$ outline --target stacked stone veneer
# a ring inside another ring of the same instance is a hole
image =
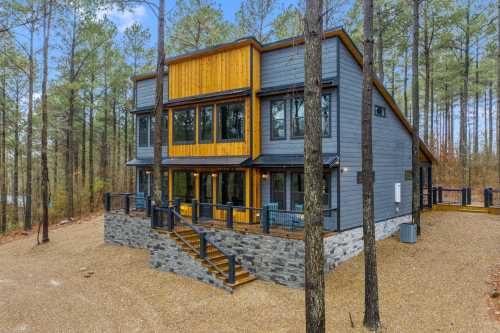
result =
[[[239,264],[260,279],[298,288],[304,288],[304,266],[305,254],[303,241],[258,234],[246,234],[224,229],[197,227],[200,231],[206,232],[207,238],[216,244],[227,254],[234,254]],[[149,249],[150,255],[150,265],[163,271],[174,272],[223,288],[228,289],[221,280],[217,279],[210,273],[196,260],[181,250],[168,234],[161,234],[155,231],[150,231],[149,224],[149,219],[128,216],[122,213],[107,213],[105,217],[105,240],[109,243]],[[362,228],[360,227],[333,235],[324,239],[325,257],[325,272],[329,272],[340,263],[349,259],[360,253],[363,248]],[[411,214],[376,223],[376,239],[381,240],[391,235],[399,229],[399,224],[411,221]]]
[[[126,214],[122,211],[115,211],[111,212],[105,212],[104,219],[105,220],[104,227],[104,238],[106,243],[127,246],[134,248],[146,248],[151,237],[150,232],[150,220],[142,217]]]

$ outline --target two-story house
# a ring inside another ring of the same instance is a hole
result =
[[[192,198],[200,202],[200,214],[216,218],[225,212],[220,206],[231,202],[233,206],[258,208],[271,203],[280,210],[299,211],[303,209],[304,191],[303,163],[304,113],[303,93],[304,85],[304,39],[299,37],[263,44],[251,37],[166,59],[167,68],[164,80],[164,117],[162,122],[163,168],[162,185],[164,200],[182,200],[181,213],[190,216]],[[362,85],[362,55],[343,29],[325,32],[322,50],[322,135],[322,150],[324,167],[323,206],[335,216],[324,224],[329,230],[354,228],[362,225],[361,142]],[[380,221],[411,214],[411,127],[390,95],[379,81],[374,80],[373,145],[375,180],[375,220]],[[126,164],[136,168],[137,192],[149,194],[152,189],[153,133],[155,94],[155,73],[135,76],[135,108],[137,151],[136,158]],[[422,185],[432,183],[431,169],[434,158],[425,145],[420,144],[422,165],[420,180]],[[250,214],[237,211],[240,220],[251,219]]]

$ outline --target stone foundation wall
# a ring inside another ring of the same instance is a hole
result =
[[[208,239],[217,245],[228,254],[234,254],[239,264],[260,279],[296,288],[304,288],[304,270],[305,250],[303,241],[262,235],[239,233],[231,230],[197,227],[205,232]],[[139,248],[148,248],[150,252],[150,263],[151,267],[188,276],[197,280],[222,288],[227,288],[192,257],[182,251],[168,235],[150,231],[150,223],[149,219],[128,216],[121,212],[105,213],[105,242]],[[339,264],[359,254],[363,249],[362,227],[345,231],[324,239],[325,259],[325,272],[330,272]],[[376,239],[381,240],[391,235],[398,230],[401,223],[411,222],[411,214],[376,223]]]
[[[150,267],[167,272],[172,272],[189,277],[194,279],[226,290],[232,293],[232,289],[226,286],[221,280],[217,278],[211,273],[195,259],[180,249],[176,242],[167,234],[163,234],[154,231],[150,233],[150,239],[148,243],[148,248],[150,255]]]
[[[351,258],[363,251],[363,231],[361,227],[350,230],[344,231],[340,233],[324,239],[325,263],[325,271],[328,272],[335,268],[338,264]],[[406,223],[411,222],[411,215],[407,215],[405,216],[399,217],[379,222],[375,224],[376,241],[381,240],[388,237],[399,230],[399,225],[402,223]]]
[[[223,249],[226,253],[235,255],[238,262],[243,267],[258,278],[266,281],[270,281],[287,286],[300,288],[304,288],[304,242],[301,240],[295,240],[269,236],[265,235],[244,234],[228,230],[199,228],[204,230],[208,239]]]
[[[128,215],[121,211],[116,211],[114,212],[105,212],[104,217],[104,239],[106,243],[118,245],[127,246],[134,248],[147,248],[148,243],[150,240],[150,219],[129,215]]]

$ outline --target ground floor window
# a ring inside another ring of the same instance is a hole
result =
[[[226,204],[229,202],[236,206],[245,206],[245,176],[244,172],[235,171],[233,172],[219,172],[218,193],[218,204]]]
[[[295,172],[291,174],[291,209],[293,210],[302,211],[304,208],[304,173]],[[323,176],[322,199],[323,209],[327,209],[330,208],[329,200],[330,186],[330,173],[324,173]]]
[[[195,179],[193,173],[190,171],[173,171],[173,199],[176,200],[178,199],[185,203],[191,203],[194,197]]]
[[[146,171],[147,170],[142,169],[138,169],[137,184],[137,191],[140,193],[149,194],[149,188],[148,184],[149,184],[148,180],[149,176]]]
[[[271,174],[271,202],[278,203],[278,209],[286,209],[286,173],[279,173],[275,172]]]

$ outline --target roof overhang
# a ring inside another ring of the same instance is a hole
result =
[[[199,95],[176,99],[170,100],[164,104],[168,107],[174,107],[201,102],[207,102],[215,100],[248,96],[251,94],[251,89],[247,87],[245,88],[237,89],[220,92]]]
[[[135,159],[131,160],[126,163],[127,166],[151,166],[153,163],[153,159],[151,158],[149,159]]]
[[[261,155],[254,160],[247,161],[247,166],[259,167],[264,168],[303,168],[304,164],[304,155],[292,154],[265,154]],[[339,158],[337,154],[322,154],[323,166],[327,168],[333,168],[339,165]]]
[[[262,97],[277,95],[283,94],[298,93],[302,93],[304,90],[304,82],[296,83],[266,88],[261,89],[257,94],[257,96]],[[332,88],[338,86],[338,77],[332,77],[328,78],[322,79],[322,88],[325,89]]]
[[[169,166],[225,166],[238,167],[242,166],[248,158],[247,156],[233,156],[229,157],[221,156],[215,157],[187,157],[167,158],[162,160],[162,165]]]

